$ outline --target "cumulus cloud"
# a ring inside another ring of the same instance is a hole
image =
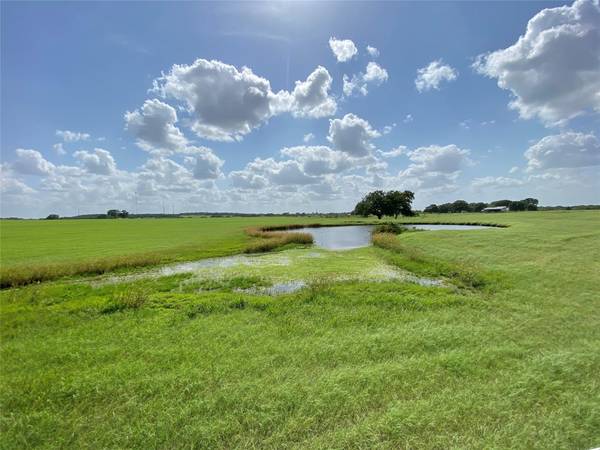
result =
[[[564,6],[542,10],[529,21],[524,35],[510,47],[479,56],[474,64],[474,68],[481,74],[497,79],[498,86],[511,92],[513,99],[509,104],[512,109],[516,109],[521,117],[527,119],[537,117],[547,125],[561,124],[587,111],[600,111],[600,5],[598,0],[577,0],[570,6]]]
[[[297,81],[294,89],[291,93],[284,90],[275,93],[271,90],[270,81],[257,75],[248,67],[243,67],[239,70],[234,66],[214,60],[197,59],[192,65],[173,65],[170,71],[155,81],[153,90],[165,98],[171,98],[183,103],[188,113],[192,115],[191,128],[198,136],[211,140],[224,141],[242,140],[244,136],[265,123],[273,116],[290,111],[294,116],[318,118],[333,115],[338,107],[334,98],[329,95],[332,80],[327,70],[321,66],[316,68],[305,81]],[[173,125],[175,117],[168,115],[169,123]]]
[[[253,129],[261,125],[274,115],[274,110],[281,101],[280,94],[273,93],[269,81],[257,75],[248,67],[244,67],[240,70],[233,66],[214,60],[197,59],[193,64],[173,65],[170,71],[155,82],[154,90],[165,97],[175,99],[184,103],[189,111],[194,117],[192,128],[199,136],[209,139],[225,141],[240,140]]]
[[[343,76],[343,91],[345,96],[350,96],[355,93],[359,93],[363,95],[368,95],[368,84],[379,85],[388,80],[388,72],[375,62],[368,62],[365,73],[360,73],[357,75],[353,75],[351,78],[346,75]]]
[[[370,154],[374,148],[371,140],[380,136],[379,132],[373,129],[367,121],[351,113],[345,115],[342,119],[336,119],[330,120],[329,134],[327,140],[332,143],[334,149],[345,152],[354,157],[362,157]]]
[[[439,60],[433,61],[425,67],[418,69],[417,73],[417,77],[415,80],[415,85],[418,91],[421,92],[428,91],[432,89],[439,90],[440,85],[444,80],[449,82],[455,80],[458,76],[457,70],[448,65],[443,64],[443,62],[440,58]]]
[[[49,174],[55,170],[55,165],[45,159],[40,152],[32,149],[24,149],[20,148],[16,150],[17,159],[12,164],[12,169],[16,172],[22,174],[43,176]]]
[[[371,57],[375,58],[379,57],[380,53],[378,49],[374,47],[370,46],[367,46],[366,49],[368,53]]]
[[[93,152],[83,151],[84,150],[78,151],[73,154],[73,157],[78,160],[82,167],[88,172],[92,174],[103,175],[113,175],[116,171],[116,163],[109,151],[99,148],[95,148]]]
[[[562,168],[574,168],[600,165],[600,142],[596,136],[592,133],[586,134],[569,131],[558,134],[547,136],[543,138],[527,149],[524,155],[528,161],[528,170],[540,170]]]
[[[64,142],[71,142],[84,141],[90,139],[90,134],[87,133],[77,132],[66,130],[56,130],[56,136],[62,138]]]
[[[388,151],[381,151],[379,152],[382,157],[387,158],[391,158],[406,154],[408,153],[408,148],[405,146],[399,145],[401,146],[399,146]]]
[[[411,114],[407,114],[403,120],[403,123],[407,124],[413,122],[414,119],[412,115]]]
[[[229,177],[234,187],[247,190],[248,189],[256,190],[257,189],[261,189],[267,186],[268,182],[267,177],[251,172],[253,171],[247,170],[235,171],[229,172]]]
[[[307,143],[311,141],[312,140],[314,140],[315,136],[313,133],[309,133],[303,136],[303,142]]]
[[[407,169],[400,171],[398,177],[405,183],[415,189],[454,189],[457,187],[455,183],[459,176],[463,167],[472,163],[469,157],[470,151],[452,144],[445,146],[433,145],[425,147],[420,147],[406,153],[411,162]]]
[[[291,94],[291,104],[290,108],[294,116],[303,117],[319,118],[334,115],[337,109],[337,105],[335,100],[329,93],[332,83],[332,79],[328,71],[323,66],[318,66],[307,78],[305,81],[296,81],[294,89]]]
[[[348,39],[341,40],[334,37],[329,38],[329,45],[332,51],[338,62],[346,62],[350,60],[354,56],[359,52],[353,41]]]
[[[225,162],[218,157],[217,157],[212,150],[206,147],[187,147],[185,151],[189,155],[184,158],[186,165],[192,168],[193,177],[200,180],[207,180],[216,179],[222,176],[221,168]]]
[[[249,186],[253,183],[260,185],[263,179],[274,185],[281,186],[295,186],[312,184],[318,181],[318,179],[310,176],[303,172],[300,162],[293,160],[277,161],[272,158],[263,159],[257,158],[245,166],[245,170],[233,172],[232,179],[239,187],[245,183]]]
[[[343,152],[333,150],[326,146],[295,146],[281,149],[281,154],[297,161],[305,174],[312,176],[318,176],[333,173],[338,173],[361,164],[360,162]]]
[[[141,108],[131,112],[126,112],[124,116],[125,120],[125,128],[135,136],[137,140],[137,145],[144,150],[149,151],[159,151],[167,153],[174,152],[179,150],[187,145],[187,140],[182,133],[175,125],[178,119],[175,109],[169,105],[157,99],[146,100]]]

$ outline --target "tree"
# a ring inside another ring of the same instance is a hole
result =
[[[115,209],[112,209],[107,211],[107,216],[110,218],[115,218],[119,217],[120,213],[120,211]]]
[[[477,202],[473,203],[470,203],[469,206],[469,210],[472,212],[480,212],[489,205],[486,204],[488,203],[482,202]]]
[[[439,211],[438,205],[434,204],[431,204],[424,209],[424,212],[429,213],[438,213]]]
[[[57,214],[49,214],[46,218],[46,220],[55,220],[59,219],[59,215]]]
[[[388,215],[393,215],[396,219],[399,215],[410,216],[415,215],[411,208],[412,201],[414,200],[414,193],[410,191],[388,191],[385,195],[386,200],[387,204],[385,213]]]
[[[374,191],[368,194],[364,199],[367,204],[369,208],[369,213],[374,215],[381,219],[382,217],[390,212],[389,209],[387,200],[386,195],[383,191],[379,190],[378,191]]]
[[[411,208],[412,203],[415,194],[410,191],[390,191],[386,192],[379,190],[368,193],[354,208],[354,214],[364,216],[372,214],[376,216],[380,219],[384,216],[392,216],[396,217],[401,214],[409,216],[414,214]]]
[[[122,210],[121,212],[120,210],[119,217],[123,218],[127,218],[129,216],[129,212],[125,210]]]
[[[469,210],[469,205],[466,201],[462,200],[458,200],[452,203],[451,211],[454,212],[468,212]]]

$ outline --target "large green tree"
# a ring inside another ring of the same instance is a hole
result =
[[[354,214],[363,216],[374,215],[380,219],[384,216],[393,216],[397,218],[398,215],[404,215],[409,216],[414,215],[412,208],[412,202],[414,199],[414,193],[410,191],[390,191],[386,192],[379,190],[368,193],[355,207]]]

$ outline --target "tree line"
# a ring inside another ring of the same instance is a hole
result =
[[[412,202],[414,199],[414,193],[410,191],[401,191],[393,190],[385,192],[380,190],[368,193],[355,207],[352,214],[366,217],[370,215],[375,215],[380,219],[384,216],[392,216],[396,218],[400,215],[407,216],[411,216],[415,215],[412,209]]]
[[[429,213],[449,213],[472,212],[479,212],[488,207],[493,207],[506,206],[511,211],[538,211],[538,199],[532,198],[527,198],[522,200],[498,200],[490,203],[480,202],[469,203],[463,200],[457,200],[451,203],[438,204],[431,204],[424,209],[424,212]]]

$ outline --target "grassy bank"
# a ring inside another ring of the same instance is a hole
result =
[[[510,228],[463,231],[414,232],[383,237],[379,247],[342,252],[296,249],[255,257],[262,265],[242,265],[221,269],[209,279],[191,274],[94,286],[85,280],[44,283],[0,292],[1,372],[0,407],[3,448],[556,448],[592,448],[600,445],[600,314],[599,213],[591,212],[508,213],[492,218]],[[422,276],[448,279],[447,287],[426,287],[397,280],[370,280],[367,275],[377,265],[407,269]],[[306,279],[308,286],[299,292],[274,297],[236,290],[264,286],[289,279]],[[477,222],[488,218],[473,215],[427,216],[428,221]],[[245,223],[240,228],[269,224]]]

